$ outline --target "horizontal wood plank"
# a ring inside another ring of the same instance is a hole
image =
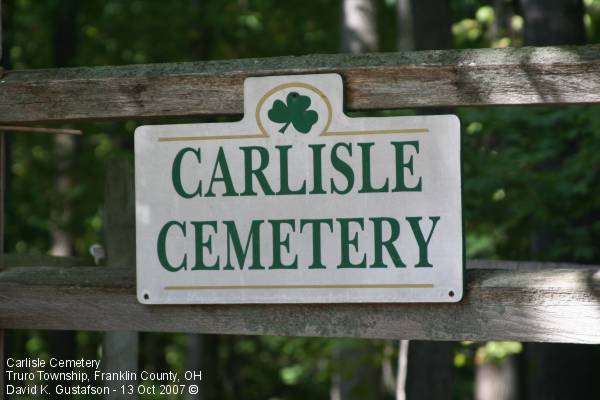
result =
[[[579,47],[555,47],[502,49],[452,50],[352,55],[319,55],[221,61],[42,70],[7,71],[0,79],[0,123],[26,123],[52,121],[118,119],[169,116],[186,116],[239,115],[243,112],[242,84],[245,78],[251,76],[340,72],[344,79],[347,110],[362,110],[458,106],[592,104],[600,102],[600,44]]]
[[[18,267],[0,270],[0,328],[18,329],[136,330],[149,331],[307,336],[318,336],[442,340],[508,340],[583,343],[600,343],[600,268],[596,267],[574,269],[524,270],[517,268],[510,270],[490,269],[495,266],[502,267],[503,263],[485,262],[486,269],[471,269],[467,271],[466,295],[458,304],[384,304],[270,305],[150,306],[138,304],[135,295],[135,273],[133,268],[77,267]]]
[[[41,265],[49,267],[71,267],[92,265],[94,260],[90,257],[56,256],[42,254],[38,255],[20,254],[7,253],[9,254],[0,254],[0,270],[7,267],[24,267],[39,266]]]

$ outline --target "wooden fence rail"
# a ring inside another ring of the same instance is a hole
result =
[[[0,326],[5,328],[103,330],[123,330],[278,335],[361,337],[368,338],[402,338],[436,340],[514,340],[547,342],[600,343],[600,267],[561,265],[564,269],[543,269],[543,264],[478,261],[473,263],[479,268],[467,270],[465,299],[457,304],[411,304],[209,305],[146,306],[139,303],[135,296],[135,272],[133,268],[79,267],[17,267],[0,270]]]
[[[245,77],[252,76],[338,72],[344,77],[347,110],[364,110],[443,106],[536,105],[587,104],[600,102],[600,45],[577,47],[560,47],[431,51],[353,55],[319,55],[224,61],[42,70],[7,71],[0,80],[0,123],[18,123],[48,121],[93,120],[172,116],[240,115],[243,111],[242,83]]]
[[[468,270],[464,300],[456,304],[381,304],[144,306],[135,299],[135,270],[131,268],[79,267],[75,260],[39,259],[32,263],[7,256],[0,259],[0,328],[168,331],[216,333],[423,339],[432,340],[510,340],[584,343],[600,343],[600,268],[555,264],[470,261],[476,269]],[[0,72],[0,124],[180,116],[242,115],[243,110],[242,81],[249,76],[338,72],[344,77],[347,110],[374,110],[416,107],[461,106],[600,104],[600,45],[579,47],[561,47],[443,51],[358,55],[323,55],[210,62]]]

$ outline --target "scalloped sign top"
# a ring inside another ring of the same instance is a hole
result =
[[[137,298],[143,304],[455,302],[462,298],[464,259],[463,221],[461,205],[461,156],[459,119],[452,115],[422,116],[394,116],[381,112],[373,116],[347,116],[343,110],[343,80],[337,73],[247,78],[244,83],[244,116],[240,121],[142,126],[135,131]]]

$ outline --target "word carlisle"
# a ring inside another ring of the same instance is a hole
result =
[[[135,133],[137,292],[139,301],[148,304],[300,303],[396,302],[456,302],[462,298],[464,265],[461,196],[460,126],[456,116],[378,117],[349,117],[343,113],[343,81],[338,74],[247,78],[244,84],[244,118],[238,122],[142,126]]]

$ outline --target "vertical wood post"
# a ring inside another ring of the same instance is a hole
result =
[[[398,360],[398,364],[396,384],[396,400],[406,400],[406,384],[407,370],[408,362],[409,340],[399,340]]]
[[[4,397],[4,390],[5,392],[4,380],[4,335],[2,330],[0,330],[0,354],[1,358],[0,361],[2,365],[0,367],[0,400],[5,398]]]
[[[7,165],[6,160],[6,141],[4,132],[0,131],[0,256],[4,254],[4,236],[5,214],[4,212],[5,206],[4,202],[5,198],[5,194],[6,186],[5,188],[6,178],[6,169]]]
[[[2,256],[4,252],[4,202],[5,180],[5,151],[4,134],[0,130],[0,260],[2,260]],[[4,331],[0,325],[0,400],[4,399],[5,384],[4,379],[4,366],[5,362],[4,345]],[[2,45],[2,1],[0,0],[0,61],[2,61],[3,48]],[[0,78],[3,76],[3,70],[1,64],[0,65]]]
[[[135,210],[134,177],[132,167],[128,161],[123,159],[117,159],[108,163],[107,168],[105,188],[105,239],[107,258],[107,273],[110,274],[110,268],[132,268],[135,264]],[[125,371],[138,372],[138,351],[139,340],[137,332],[106,332],[103,341],[103,370],[112,372]],[[104,383],[110,387],[116,389],[114,393],[107,395],[106,399],[121,399],[120,387],[124,382],[114,381]]]
[[[0,260],[3,260],[4,248],[4,205],[6,168],[5,147],[5,138],[4,133],[0,130]],[[4,345],[4,331],[0,325],[0,400],[4,399],[5,384],[4,379],[4,366],[5,362]],[[1,41],[1,28],[0,30],[0,43]],[[1,45],[0,47],[0,60],[1,58]],[[1,15],[1,5],[0,7],[0,17]]]
[[[442,342],[422,341],[419,340],[415,341],[411,341],[408,353],[406,385],[406,400],[420,399],[441,400],[449,400],[452,396],[452,382],[453,342]]]

